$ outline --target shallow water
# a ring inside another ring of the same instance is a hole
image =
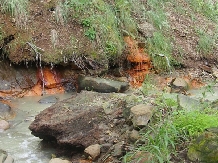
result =
[[[31,131],[28,128],[31,123],[34,119],[34,118],[39,112],[52,105],[53,104],[42,104],[38,103],[39,100],[44,97],[49,96],[47,95],[43,96],[31,97],[26,97],[18,99],[12,100],[12,103],[15,107],[14,112],[15,110],[16,115],[14,119],[10,119],[9,122],[11,126],[10,129],[7,130],[3,132],[0,132],[0,149],[4,150],[5,151],[14,158],[15,163],[48,163],[51,158],[52,154],[55,154],[55,149],[51,147],[53,146],[46,143],[42,143],[44,142],[40,139],[31,135]],[[54,95],[59,98],[59,100],[65,99],[71,96],[70,94],[61,94],[57,95]]]

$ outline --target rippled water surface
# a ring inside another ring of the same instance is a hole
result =
[[[10,155],[14,158],[15,163],[48,163],[51,158],[51,156],[55,151],[55,150],[52,146],[47,143],[42,143],[44,142],[40,139],[31,135],[31,131],[28,128],[30,124],[34,119],[35,115],[37,115],[39,112],[52,105],[53,104],[41,104],[37,102],[42,98],[47,96],[40,97],[42,96],[37,96],[39,97],[26,97],[19,99],[12,100],[12,103],[15,108],[14,111],[16,112],[16,116],[14,119],[10,119],[9,122],[11,125],[10,129],[0,133],[0,149],[4,150]],[[71,96],[70,94],[62,94],[58,95],[54,95],[60,99],[60,100],[65,99]]]

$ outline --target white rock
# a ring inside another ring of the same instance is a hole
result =
[[[59,158],[54,158],[50,160],[49,163],[71,163],[71,162],[67,160],[63,160]]]
[[[85,153],[89,155],[92,159],[93,160],[95,160],[100,154],[100,145],[98,144],[94,144],[96,145],[91,145],[84,150]]]
[[[0,120],[0,129],[2,130],[6,130],[10,128],[10,126],[8,122],[4,120]]]
[[[179,87],[183,87],[186,91],[188,88],[188,83],[182,78],[177,78],[173,81],[173,85]]]

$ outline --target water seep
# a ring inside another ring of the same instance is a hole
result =
[[[172,74],[171,67],[169,59],[166,55],[162,54],[158,54],[159,56],[164,57],[165,57],[167,63],[170,73],[171,74]]]

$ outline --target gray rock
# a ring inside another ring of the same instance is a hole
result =
[[[6,152],[1,150],[0,151],[0,163],[3,163],[5,160],[7,156]]]
[[[112,144],[110,143],[103,143],[105,144],[101,144],[101,153],[106,153],[112,146]]]
[[[14,159],[4,151],[0,149],[0,163],[13,163],[14,161]]]
[[[124,142],[122,142],[124,141],[120,142],[114,145],[114,150],[112,155],[115,157],[119,157],[123,156],[123,148]]]
[[[153,106],[151,105],[140,104],[138,105],[137,105],[131,108],[131,110],[130,117],[134,127],[142,127],[146,126],[151,117],[152,117],[153,113]]]
[[[111,119],[115,119],[115,117],[122,116],[123,112],[121,111],[127,106],[131,106],[135,104],[138,100],[134,95],[130,95],[119,93],[100,93],[89,91],[82,91],[81,93],[75,94],[70,98],[59,102],[55,104],[44,110],[37,115],[34,120],[29,127],[32,132],[32,134],[43,139],[50,140],[57,140],[57,143],[61,145],[68,145],[76,147],[80,146],[85,148],[93,144],[99,144],[100,140],[104,143],[108,143],[109,139],[104,139],[108,129],[113,133],[120,133],[120,131],[123,127],[124,123],[120,122],[116,127],[111,127]],[[134,96],[134,98],[130,97]],[[114,130],[118,129],[118,131]]]
[[[84,150],[84,151],[87,155],[91,157],[92,160],[96,160],[96,158],[98,158],[100,154],[100,148],[101,148],[99,144],[94,144],[96,145],[91,145]]]
[[[184,109],[188,111],[194,110],[196,109],[200,109],[201,107],[201,105],[199,101],[195,99],[191,98],[188,96],[181,94],[180,93],[177,97],[177,99],[179,107]]]
[[[137,142],[135,141],[139,140],[140,136],[139,133],[140,132],[136,130],[132,130],[129,134],[129,140],[132,142]]]
[[[137,151],[131,159],[131,162],[129,163],[148,163],[153,162],[153,158],[152,160],[153,155],[151,153],[144,151]]]
[[[29,67],[27,70],[27,68],[11,65],[7,62],[1,62],[0,67],[0,90],[5,91],[11,90],[12,89],[16,89],[16,92],[22,91],[22,89],[30,88],[34,86],[37,82],[36,69],[32,68]]]
[[[176,78],[172,79],[172,80],[169,84],[169,85],[171,88],[171,93],[182,93],[186,94],[187,89],[188,91],[189,86],[187,82],[182,78]]]
[[[104,93],[117,92],[122,92],[126,91],[129,87],[129,84],[125,82],[116,81],[102,78],[98,78],[90,77],[79,76],[78,81],[79,90],[86,90],[100,92]]]
[[[47,96],[49,97],[45,97],[39,100],[38,102],[43,104],[52,103],[56,103],[58,100],[58,98],[54,96]]]
[[[217,81],[218,79],[218,69],[215,67],[213,67],[212,70],[212,74],[216,79]]]
[[[71,162],[67,160],[63,160],[59,158],[54,158],[50,160],[49,163],[71,163]]]
[[[6,114],[10,113],[11,109],[11,107],[7,104],[0,102],[0,114]]]

